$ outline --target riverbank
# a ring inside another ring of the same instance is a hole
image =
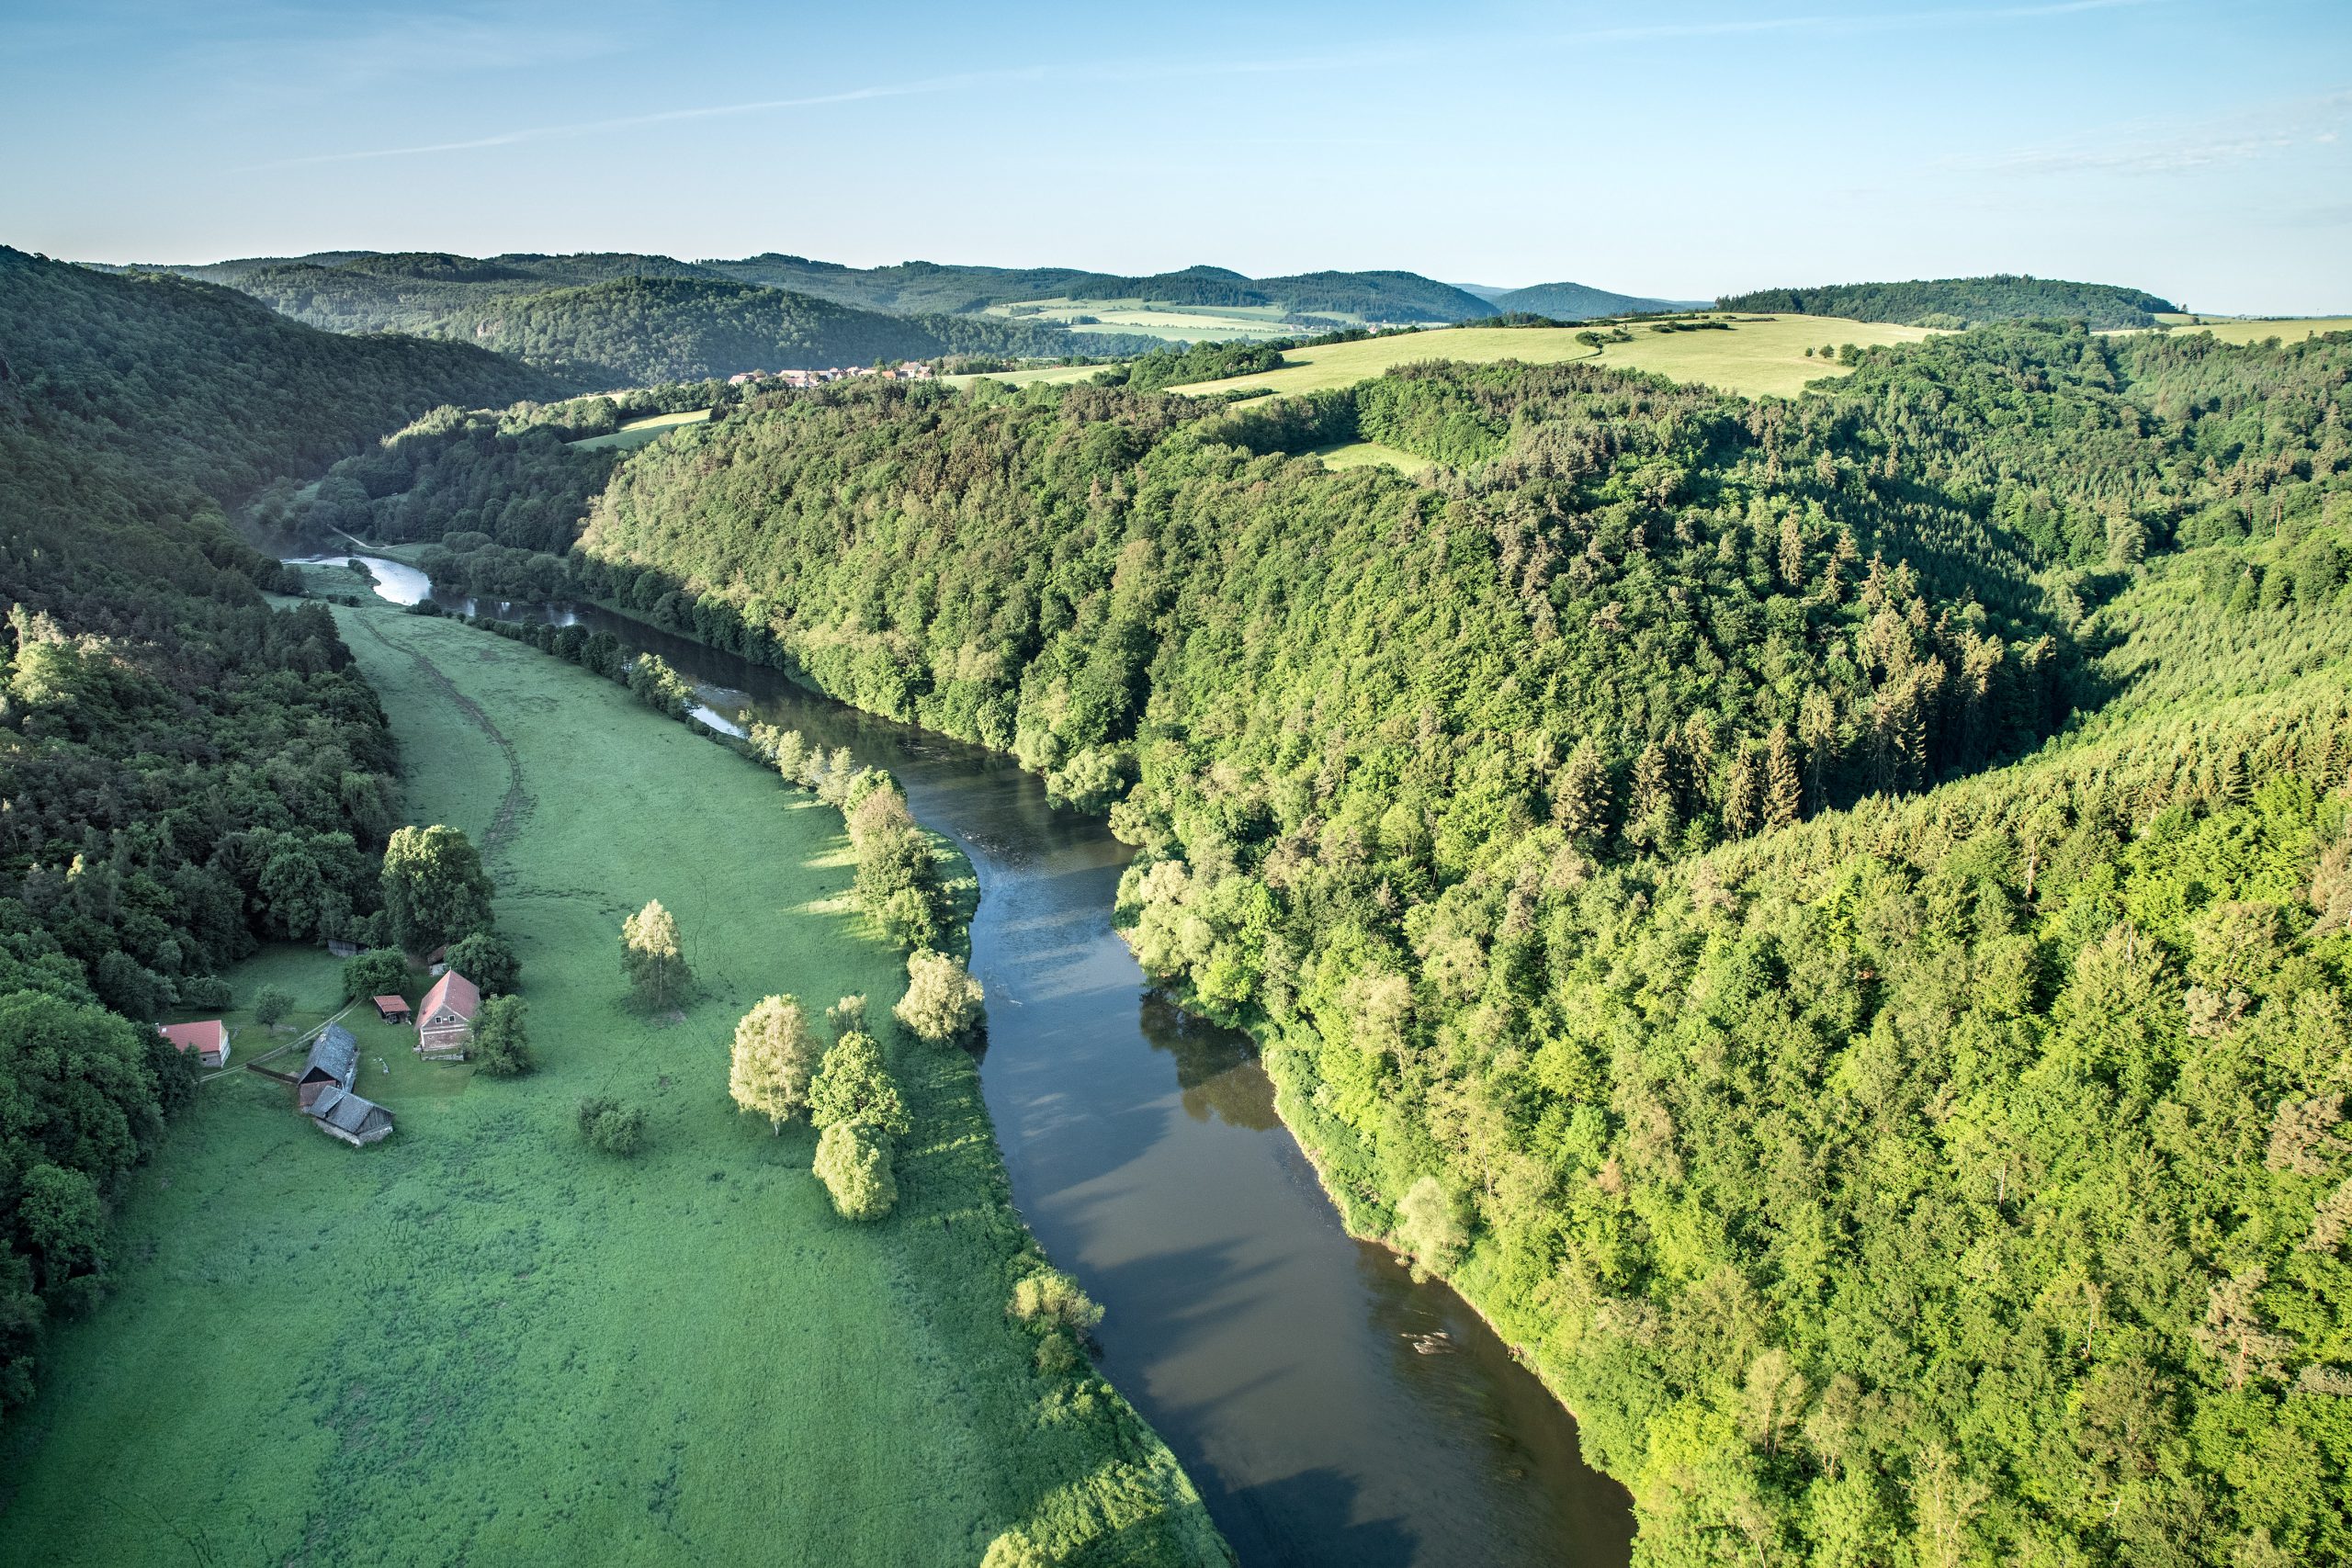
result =
[[[582,671],[461,623],[368,608],[336,613],[402,744],[409,818],[459,825],[488,849],[502,925],[521,953],[539,1073],[508,1083],[466,1076],[429,1103],[397,1104],[394,1138],[357,1152],[319,1138],[259,1077],[224,1079],[134,1182],[112,1251],[130,1261],[93,1320],[58,1336],[50,1391],[8,1434],[6,1536],[30,1562],[149,1562],[191,1540],[217,1561],[977,1562],[998,1533],[1020,1526],[1074,1562],[1223,1562],[1223,1547],[1168,1450],[1091,1369],[1045,1377],[1003,1304],[1035,1253],[1016,1213],[971,1058],[899,1044],[894,1063],[917,1123],[899,1158],[899,1210],[871,1227],[837,1220],[810,1174],[808,1131],[774,1138],[726,1100],[727,1039],[757,996],[786,989],[816,1005],[861,990],[879,1019],[903,988],[900,958],[850,906],[851,866],[838,816]],[[646,1019],[623,1001],[616,934],[621,916],[651,897],[677,914],[701,992],[676,1018]],[[649,1111],[648,1150],[632,1162],[590,1153],[570,1124],[585,1094],[612,1094]]]

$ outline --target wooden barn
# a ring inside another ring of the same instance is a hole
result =
[[[213,1020],[174,1025],[158,1025],[162,1036],[182,1052],[196,1051],[202,1066],[212,1068],[225,1066],[230,1057],[230,1043],[228,1032],[221,1020]]]
[[[401,996],[387,994],[374,997],[371,1000],[382,1021],[390,1023],[407,1023],[412,1021],[412,1012],[409,1005]]]
[[[469,1046],[473,1023],[480,1010],[481,998],[477,986],[461,974],[452,970],[444,974],[420,1001],[415,1016],[419,1033],[417,1052],[426,1057],[464,1059]]]
[[[323,1133],[358,1147],[380,1140],[393,1131],[393,1118],[388,1110],[354,1093],[352,1087],[358,1069],[357,1038],[341,1026],[330,1024],[313,1041],[302,1073],[295,1080],[298,1106]]]

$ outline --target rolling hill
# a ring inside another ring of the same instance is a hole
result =
[[[1837,316],[1859,320],[1953,329],[1996,321],[2028,320],[2083,320],[2095,329],[2153,326],[2158,314],[2177,313],[2180,307],[2145,291],[2123,286],[2037,278],[2028,275],[1994,275],[1985,276],[1765,289],[1719,298],[1716,307],[1728,311]]]
[[[1692,308],[1697,302],[1628,295],[1566,280],[1510,289],[1476,290],[1500,310],[1544,316],[1567,321]]]

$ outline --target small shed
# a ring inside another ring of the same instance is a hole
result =
[[[230,1054],[229,1034],[221,1020],[212,1020],[172,1025],[158,1025],[159,1032],[179,1051],[196,1051],[202,1066],[209,1067],[226,1066]]]
[[[463,975],[451,969],[438,979],[420,1002],[415,1016],[420,1036],[416,1050],[425,1057],[464,1058],[470,1043],[471,1032],[481,1000],[478,987]]]
[[[346,1089],[338,1088],[324,1092],[309,1111],[322,1131],[355,1146],[363,1146],[387,1137],[394,1127],[390,1111]]]
[[[412,1013],[409,1004],[399,995],[378,995],[371,998],[381,1021],[390,1023],[406,1023],[412,1021]]]
[[[325,944],[329,952],[336,957],[346,958],[357,955],[362,951],[356,942],[340,939],[329,939]]]

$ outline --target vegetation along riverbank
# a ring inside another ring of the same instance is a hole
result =
[[[458,827],[488,848],[500,927],[521,957],[536,1071],[510,1080],[407,1059],[405,1030],[365,1026],[366,1084],[400,1115],[395,1137],[361,1152],[322,1139],[285,1109],[281,1087],[243,1072],[204,1087],[186,1125],[138,1172],[119,1220],[117,1292],[91,1321],[57,1335],[49,1392],[9,1431],[8,1538],[53,1562],[146,1562],[174,1540],[243,1560],[967,1562],[1015,1529],[1071,1562],[1220,1562],[1224,1551],[1174,1461],[1114,1391],[1007,1309],[1046,1269],[1012,1210],[970,1057],[894,1029],[906,958],[853,904],[851,858],[840,813],[604,682],[521,644],[448,620],[348,608],[336,620],[388,713],[404,761],[403,814]],[[842,994],[865,994],[906,1107],[893,1213],[868,1225],[838,1218],[810,1168],[817,1136],[803,1119],[775,1136],[728,1100],[729,1041],[741,1015],[775,992],[821,1011]],[[659,1014],[629,1001],[616,940],[624,918],[651,897],[673,910],[695,988]],[[228,979],[240,994],[266,976],[294,988],[311,1016],[339,1004],[339,966],[322,951],[284,950]],[[594,1096],[643,1111],[642,1151],[626,1159],[582,1145],[575,1110]],[[112,1507],[91,1509],[84,1479],[99,1461],[141,1481]]]

